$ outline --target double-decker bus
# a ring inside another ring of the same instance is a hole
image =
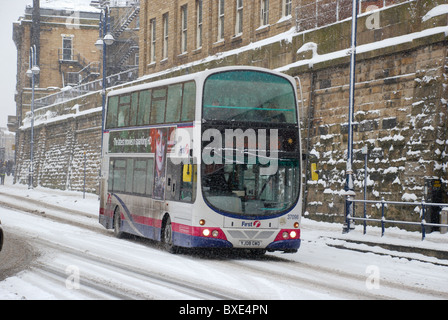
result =
[[[296,252],[300,245],[300,228],[302,201],[301,153],[296,84],[293,78],[270,70],[252,67],[225,67],[116,90],[108,94],[103,137],[99,222],[107,228],[113,229],[117,236],[128,233],[162,242],[169,252],[175,252],[179,248],[233,248],[248,249],[256,254],[271,251]]]

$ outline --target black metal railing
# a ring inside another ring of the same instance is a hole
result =
[[[382,232],[382,237],[385,232],[385,224],[399,224],[420,226],[422,236],[422,240],[424,240],[426,236],[426,228],[429,227],[448,228],[448,224],[442,223],[434,223],[425,221],[428,208],[435,207],[448,208],[448,203],[432,203],[423,201],[419,202],[386,201],[383,197],[381,200],[359,200],[353,199],[348,195],[346,202],[370,204],[379,205],[381,209],[381,218],[377,218],[367,217],[366,211],[365,209],[362,217],[346,215],[346,225],[344,229],[345,233],[350,231],[350,223],[353,221],[363,221],[364,233],[365,235],[368,222],[376,222],[381,224]],[[411,206],[420,207],[420,221],[408,221],[390,220],[386,218],[386,210],[388,205]],[[444,212],[448,213],[445,208]]]

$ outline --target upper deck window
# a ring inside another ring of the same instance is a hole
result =
[[[279,76],[268,73],[255,71],[230,71],[211,75],[205,82],[203,104],[203,119],[208,120],[235,121],[261,122],[296,123],[297,119],[295,95],[295,89],[287,79]]]
[[[124,128],[137,126],[187,122],[193,121],[195,116],[196,96],[196,85],[194,81],[176,83],[171,85],[137,91],[111,96],[108,99],[106,122],[106,129]]]

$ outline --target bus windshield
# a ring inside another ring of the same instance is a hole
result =
[[[203,134],[201,179],[203,196],[209,206],[222,214],[231,216],[270,217],[283,214],[292,208],[298,201],[300,190],[300,145],[297,120],[295,88],[286,77],[265,72],[250,70],[235,70],[217,73],[210,76],[205,80],[203,102]]]
[[[258,164],[225,164],[219,165],[213,164],[205,166],[203,174],[203,190],[205,199],[211,206],[225,214],[239,216],[243,215],[257,217],[270,216],[283,213],[296,204],[299,194],[300,171],[298,159],[284,159],[278,162],[278,169],[275,174],[269,175],[260,175],[261,166]]]
[[[253,122],[297,123],[296,107],[294,89],[291,83],[285,78],[268,73],[256,71],[238,70],[240,71],[231,71],[214,74],[207,78],[204,89],[203,114],[204,121],[205,120],[239,121],[243,119]]]

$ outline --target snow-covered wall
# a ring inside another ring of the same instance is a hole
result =
[[[101,91],[46,108],[36,110],[35,116],[34,137],[34,185],[65,190],[84,190],[84,175],[86,178],[86,192],[98,193],[98,181],[100,162],[101,122]],[[28,117],[24,122],[19,135],[19,144],[16,150],[17,154],[16,173],[15,178],[17,183],[28,184],[30,163],[30,122]]]
[[[431,43],[401,52],[358,61],[358,81],[355,94],[354,149],[355,187],[357,198],[363,198],[364,174],[364,156],[361,149],[367,146],[368,154],[367,173],[368,199],[380,201],[383,196],[386,200],[405,201],[421,201],[424,196],[425,178],[441,178],[446,189],[448,178],[448,170],[447,93],[446,89],[448,68],[445,35],[441,34],[437,43]],[[348,65],[338,65],[309,73],[309,77],[314,75],[315,87],[312,93],[314,112],[309,109],[305,110],[305,117],[312,121],[309,139],[311,155],[310,162],[316,163],[320,178],[316,181],[308,180],[308,212],[312,215],[324,215],[328,218],[328,213],[340,217],[343,210],[343,193],[345,185],[345,172],[347,147],[348,81]],[[401,208],[394,215],[416,214],[413,210]],[[376,207],[369,208],[370,214],[380,214]],[[309,136],[305,132],[304,139]]]
[[[364,182],[364,156],[361,149],[366,146],[368,151],[367,174],[367,199],[375,200],[420,201],[425,197],[425,180],[434,178],[441,179],[444,192],[443,201],[447,202],[448,168],[448,128],[447,124],[448,106],[448,62],[447,57],[448,31],[447,6],[436,1],[417,1],[377,12],[378,27],[371,30],[367,27],[369,16],[359,19],[355,101],[354,136],[354,162],[356,199],[362,199]],[[338,44],[329,40],[309,37],[310,39],[303,42],[296,53],[302,58],[278,69],[303,78],[305,95],[304,126],[310,125],[309,132],[303,131],[304,144],[309,143],[310,163],[316,163],[319,176],[317,180],[311,180],[311,173],[307,177],[307,212],[310,216],[331,220],[335,219],[342,220],[344,213],[344,194],[347,145],[349,64],[348,49],[338,49]],[[392,207],[388,208],[388,216],[396,219],[418,221],[419,210],[409,207]],[[381,213],[378,206],[367,206],[367,214],[380,219]],[[357,215],[362,214],[363,205],[357,205]],[[339,39],[346,42],[346,34],[342,33]],[[332,32],[324,29],[320,33],[324,35]],[[327,49],[329,44],[334,44],[334,50]]]

